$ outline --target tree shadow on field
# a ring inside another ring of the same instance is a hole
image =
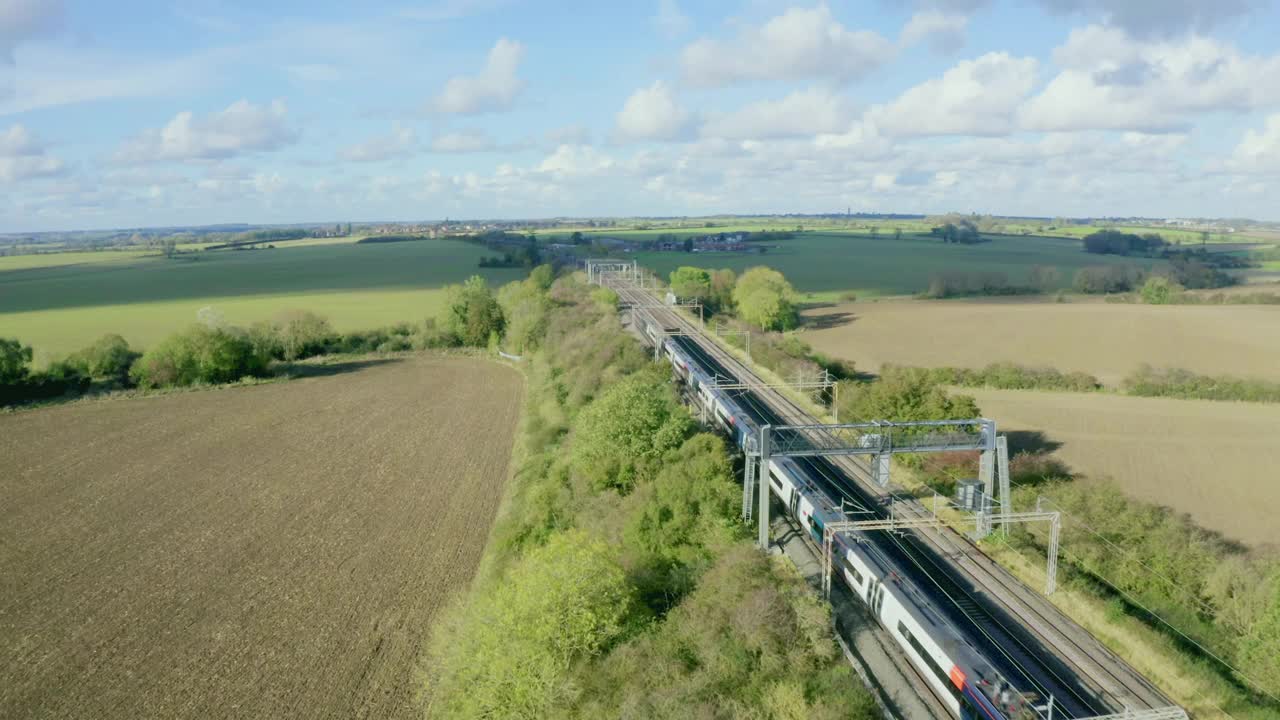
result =
[[[370,359],[344,361],[325,363],[306,363],[298,362],[281,364],[279,374],[295,379],[332,376],[365,370],[375,367],[403,362],[404,358],[374,358]]]
[[[1042,431],[1022,430],[1006,431],[1002,433],[1007,437],[1009,453],[1011,457],[1020,453],[1046,453],[1054,451],[1062,447],[1062,443],[1048,438]]]
[[[857,317],[852,313],[848,312],[830,312],[819,314],[807,314],[802,316],[802,323],[805,328],[817,330],[834,328],[849,324],[856,321]]]

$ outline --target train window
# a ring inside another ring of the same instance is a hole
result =
[[[863,576],[856,567],[850,564],[848,567],[853,577],[855,584],[861,586],[863,582]]]
[[[780,481],[775,474],[771,471],[769,475],[771,483],[780,491],[782,490],[782,485]]]

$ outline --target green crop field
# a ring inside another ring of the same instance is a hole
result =
[[[118,333],[142,348],[196,320],[196,312],[205,307],[215,308],[229,323],[243,325],[294,309],[310,310],[329,317],[338,329],[370,328],[402,321],[418,322],[439,308],[441,287],[480,273],[495,286],[524,276],[523,269],[481,269],[476,265],[486,249],[458,241],[429,241],[358,245],[348,243],[258,250],[184,253],[171,261],[159,256],[138,257],[130,261],[0,270],[0,336],[16,337],[35,348],[40,363],[76,350],[108,331]]]
[[[0,256],[0,273],[11,270],[22,270],[45,267],[52,267],[93,263],[104,263],[136,260],[147,255],[157,256],[158,252],[154,250],[114,250],[104,251],[42,252],[44,253]]]
[[[905,236],[900,241],[882,233],[878,239],[862,233],[805,233],[793,239],[771,243],[766,254],[726,253],[689,254],[681,253],[635,253],[639,263],[664,275],[682,265],[740,270],[763,264],[783,272],[799,291],[823,297],[841,291],[855,291],[861,296],[898,295],[924,291],[935,273],[951,271],[970,272],[1004,271],[1013,284],[1024,283],[1031,266],[1053,266],[1059,270],[1061,287],[1069,287],[1076,270],[1090,265],[1121,264],[1150,269],[1157,261],[1147,259],[1085,254],[1078,240],[1037,237],[995,237],[989,242],[973,245],[944,244],[922,236]]]

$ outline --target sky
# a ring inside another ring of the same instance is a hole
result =
[[[211,224],[744,213],[957,212],[1050,216],[1245,217],[1280,221],[1280,8],[1270,0],[877,0],[816,3],[668,0],[437,0],[422,2],[0,0],[0,232]]]

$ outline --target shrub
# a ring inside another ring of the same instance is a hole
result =
[[[866,420],[891,419],[899,421],[922,421],[975,418],[981,415],[973,398],[965,395],[949,396],[941,382],[928,371],[917,368],[886,366],[879,380],[869,383],[844,382],[840,395],[840,419],[847,422]]]
[[[640,595],[653,610],[662,612],[678,602],[693,586],[712,561],[712,549],[724,546],[742,530],[738,517],[741,493],[733,475],[733,465],[720,438],[707,433],[701,433],[689,439],[677,450],[670,454],[651,482],[641,484],[627,500],[622,534],[623,544],[627,549]]]
[[[212,328],[194,324],[186,331],[169,337],[142,355],[134,364],[130,374],[134,381],[145,387],[183,386],[200,382],[213,383],[232,382],[246,376],[260,376],[265,374],[269,358],[260,354],[246,332],[233,328]]]
[[[1037,293],[1037,289],[1032,287],[1012,285],[1006,273],[995,271],[963,272],[955,271],[947,271],[934,274],[931,278],[928,288],[923,294],[925,298],[938,299],[966,296],[999,296]]]
[[[1068,479],[1072,477],[1070,469],[1061,461],[1046,452],[1020,452],[1009,460],[1009,466],[1010,478],[1013,483],[1020,485],[1036,485],[1058,480]]]
[[[1143,302],[1147,304],[1169,304],[1179,301],[1183,292],[1183,287],[1169,278],[1161,276],[1152,276],[1146,280],[1139,292]]]
[[[1229,401],[1280,402],[1280,383],[1257,379],[1246,379],[1231,377],[1219,377],[1196,374],[1186,370],[1173,368],[1156,369],[1144,364],[1124,379],[1122,385],[1127,394],[1150,397],[1174,397],[1186,399],[1200,399]]]
[[[576,531],[558,535],[514,565],[504,580],[476,598],[434,644],[439,670],[438,692],[444,716],[462,718],[541,718],[553,716],[552,709],[574,696],[570,672],[576,663],[600,653],[621,633],[630,608],[631,592],[622,570],[605,544]]]
[[[871,720],[880,716],[876,706],[841,657],[830,631],[829,612],[794,570],[773,562],[744,543],[733,546],[717,560],[696,588],[665,620],[614,649],[608,656],[582,669],[579,675],[584,688],[573,710],[562,715],[572,718],[645,718],[679,720],[687,718],[804,718],[808,720]]]
[[[1144,273],[1140,269],[1117,265],[1085,267],[1078,270],[1074,278],[1073,286],[1076,291],[1088,294],[1099,294],[1125,292],[1133,290],[1144,279]]]
[[[665,453],[678,447],[693,431],[692,421],[679,403],[670,387],[657,375],[637,375],[610,387],[586,408],[579,419],[574,441],[573,466],[576,473],[597,489],[614,488],[625,492],[631,489],[642,474],[656,472],[658,462]]]
[[[483,347],[487,345],[492,334],[501,334],[505,326],[505,320],[501,307],[482,276],[472,276],[465,283],[446,287],[447,301],[441,321],[441,326],[448,331],[458,344],[474,347]]]
[[[32,348],[21,344],[17,339],[5,338],[0,338],[0,383],[12,383],[20,381],[26,377],[33,357]]]
[[[1030,389],[1087,392],[1097,390],[1101,385],[1100,381],[1094,376],[1081,372],[1064,373],[1054,368],[1035,368],[1012,363],[992,363],[981,369],[954,368],[950,367],[935,368],[928,371],[939,383],[972,387],[991,387],[1001,389]]]
[[[506,320],[506,328],[502,345],[510,352],[520,354],[535,350],[545,334],[551,302],[541,284],[541,280],[531,276],[527,281],[509,283],[501,288],[497,295],[498,303]]]
[[[83,374],[92,378],[126,381],[131,367],[141,354],[132,350],[125,339],[116,334],[107,334],[91,345],[71,355],[66,362]]]
[[[308,311],[294,311],[280,316],[276,323],[276,331],[278,339],[280,359],[291,361],[325,353],[336,337],[327,319]]]

